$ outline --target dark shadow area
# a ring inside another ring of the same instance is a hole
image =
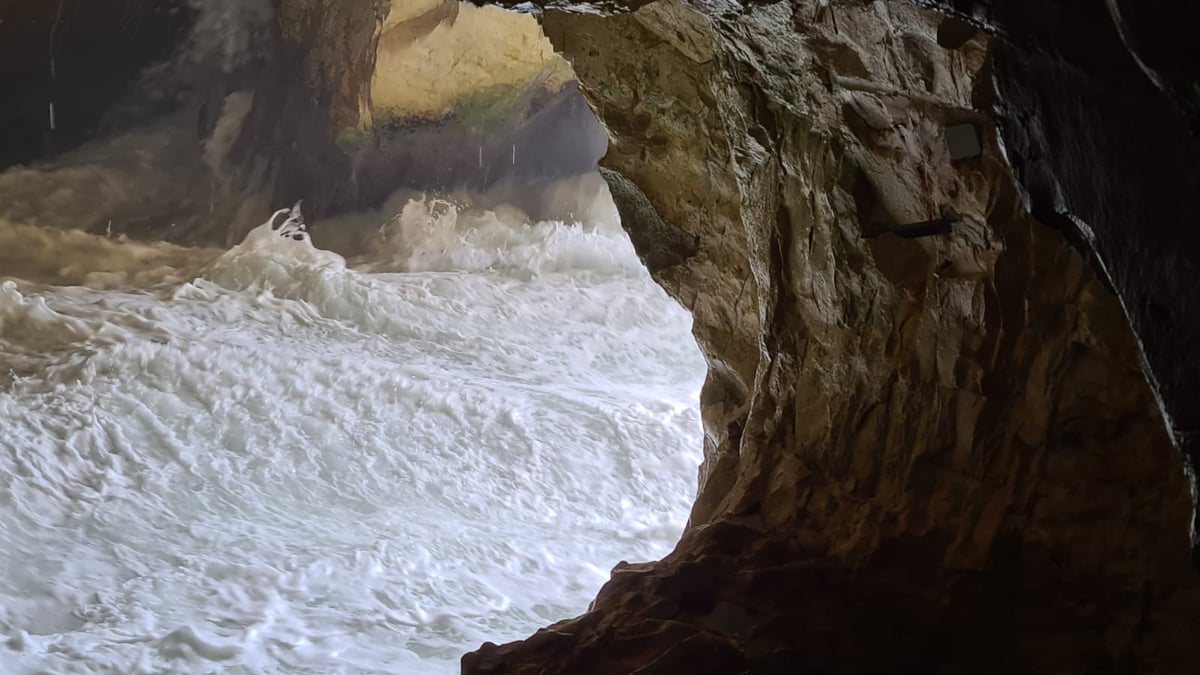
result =
[[[186,36],[193,15],[184,0],[7,0],[0,9],[0,82],[4,88],[0,101],[0,168],[49,158],[112,130],[121,120],[109,114],[111,107],[129,93],[147,65],[165,58]]]
[[[1200,46],[1190,34],[1200,17],[1200,7],[1191,2],[1139,1],[972,2],[943,0],[926,3],[957,12],[1000,33],[992,57],[994,91],[983,94],[997,114],[1008,160],[1023,189],[1026,207],[1038,220],[1060,229],[1118,294],[1141,346],[1146,369],[1196,495],[1196,471],[1200,463],[1200,360],[1194,356],[1200,340],[1199,238],[1190,224],[1195,221],[1194,196],[1200,184]],[[1194,558],[1200,565],[1200,533],[1194,523],[1192,534]]]

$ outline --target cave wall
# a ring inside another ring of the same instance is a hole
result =
[[[995,104],[1007,158],[1021,187],[1026,208],[1078,244],[1123,300],[1123,307],[1139,339],[1148,377],[1158,397],[1170,432],[1183,457],[1197,499],[1196,469],[1200,466],[1200,359],[1194,356],[1200,346],[1200,239],[1195,233],[1193,196],[1200,187],[1200,47],[1188,28],[1200,22],[1200,6],[1151,0],[1110,0],[1106,3],[1062,2],[938,3],[970,20],[1005,33],[993,49]],[[1193,556],[1200,566],[1200,531],[1192,521]]]
[[[375,1],[328,2],[279,0],[15,0],[0,7],[0,169],[11,163],[27,163],[0,175],[0,217],[15,222],[193,244],[235,244],[248,229],[261,222],[277,199],[309,193],[323,208],[338,204],[350,175],[348,158],[335,146],[338,130],[358,125],[368,107],[377,22]],[[231,101],[246,109],[236,124],[228,124]],[[233,137],[218,140],[223,152],[211,153],[215,132]],[[51,101],[56,112],[53,130],[47,110]]]
[[[1189,68],[1177,53],[1180,21],[1151,21],[1125,1],[1126,33],[1087,3],[899,2],[613,1],[557,4],[541,16],[548,37],[572,62],[590,102],[611,136],[605,171],[630,235],[656,279],[689,310],[711,371],[702,394],[706,458],[690,527],[675,551],[661,562],[619,566],[588,612],[509,646],[487,645],[463,659],[470,673],[989,672],[1193,672],[1193,637],[1200,633],[1200,583],[1187,562],[1188,484],[1176,446],[1195,455],[1197,296],[1188,199],[1197,186]],[[388,29],[404,31],[388,0],[273,0],[252,61],[205,84],[212,108],[243,87],[255,93],[233,151],[245,189],[263,189],[275,202],[304,197],[314,212],[335,212],[385,195],[388,152],[360,153],[364,129],[374,128],[371,95],[376,45]],[[948,129],[975,129],[982,151],[962,156],[946,140]],[[406,25],[423,36],[449,17],[427,2],[438,22]],[[198,120],[203,137],[217,120],[210,111]],[[923,5],[958,13],[959,25]]]
[[[107,114],[113,105],[128,97],[147,63],[166,57],[191,26],[191,14],[185,0],[61,0],[5,0],[0,6],[0,87],[0,170],[14,164],[24,164],[74,148],[103,129],[120,121]]]
[[[1119,300],[1067,233],[1030,215],[1027,188],[1015,177],[992,113],[995,40],[970,29],[949,48],[937,43],[945,16],[904,2],[694,3],[660,0],[625,13],[603,5],[545,10],[546,34],[569,59],[612,141],[604,165],[629,234],[658,281],[694,314],[696,338],[711,368],[700,402],[706,431],[705,461],[690,528],[674,552],[661,562],[618,566],[588,613],[506,646],[487,645],[463,659],[466,673],[1005,672],[1192,672],[1192,637],[1200,633],[1200,580],[1188,562],[1189,489]],[[983,146],[978,157],[952,155],[946,129],[974,128]],[[1077,155],[1076,175],[1096,167]]]

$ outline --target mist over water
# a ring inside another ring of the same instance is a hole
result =
[[[399,194],[378,212],[313,225],[313,244],[254,234],[229,250],[132,242],[69,231],[67,219],[0,223],[0,672],[353,672],[456,673],[460,655],[483,641],[518,639],[553,621],[583,612],[616,561],[661,558],[677,540],[693,499],[701,445],[697,397],[705,366],[690,336],[690,317],[649,280],[595,176],[562,183],[548,200],[576,199],[560,221],[533,221],[513,205]]]

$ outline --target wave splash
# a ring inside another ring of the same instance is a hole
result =
[[[583,610],[617,560],[658,558],[674,543],[690,509],[700,445],[697,397],[705,366],[687,334],[691,320],[647,276],[623,233],[587,195],[556,220],[532,221],[521,209],[450,196],[399,195],[379,213],[311,224],[315,245],[255,231],[228,251],[136,242],[0,222],[0,370],[0,607],[0,672],[210,672],[214,670],[456,672],[459,654],[484,640],[510,640]]]

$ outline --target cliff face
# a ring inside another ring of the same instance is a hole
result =
[[[690,529],[675,551],[661,562],[618,567],[588,613],[501,648],[490,644],[463,659],[467,673],[886,672],[1190,672],[1193,636],[1200,632],[1200,580],[1188,563],[1189,489],[1118,299],[1059,231],[1031,217],[998,141],[988,35],[909,3],[689,3],[660,0],[627,13],[546,10],[546,34],[573,63],[585,92],[613,137],[604,163],[627,229],[658,281],[694,314],[696,337],[711,366],[702,398],[707,454]]]
[[[529,88],[531,83],[555,91],[573,78],[569,65],[555,53],[533,16],[506,11],[496,7],[461,6],[457,0],[437,4],[423,13],[414,14],[408,3],[395,1],[384,31],[381,36],[372,83],[372,107],[376,117],[421,117],[439,119],[487,102],[498,108]]]

